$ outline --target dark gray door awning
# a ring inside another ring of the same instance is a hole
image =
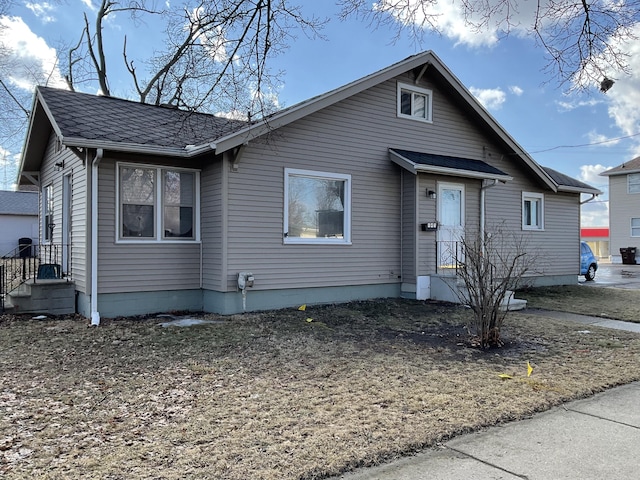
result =
[[[505,182],[514,179],[506,173],[482,161],[448,156],[431,154],[391,148],[389,150],[391,160],[414,174],[421,172],[462,177],[484,179],[493,179]]]

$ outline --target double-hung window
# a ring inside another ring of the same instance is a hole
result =
[[[640,218],[631,218],[631,236],[634,237],[640,237]]]
[[[629,194],[633,194],[640,193],[640,173],[636,173],[634,174],[629,174],[627,175],[628,187],[628,192]]]
[[[198,195],[199,175],[197,171],[137,165],[118,164],[119,240],[178,241],[198,240]]]
[[[428,122],[432,122],[432,91],[430,90],[407,84],[398,83],[397,100],[397,113],[398,117],[408,118]]]
[[[43,218],[42,226],[43,234],[42,236],[45,242],[53,242],[53,233],[55,225],[53,222],[54,208],[54,202],[53,187],[51,183],[42,189],[42,207],[43,213],[42,220]]]
[[[523,192],[522,195],[522,226],[523,230],[544,230],[544,195],[539,193]]]
[[[284,231],[284,243],[289,244],[300,243],[323,244],[351,244],[350,230],[351,202],[351,175],[292,169],[286,168],[285,172]]]

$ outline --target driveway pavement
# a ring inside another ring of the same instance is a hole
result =
[[[579,277],[579,282],[583,285],[597,287],[611,287],[627,289],[640,289],[640,265],[634,265],[612,264],[607,262],[599,261],[598,268],[594,281],[585,281],[584,277]]]

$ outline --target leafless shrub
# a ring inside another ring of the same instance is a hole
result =
[[[460,240],[461,247],[456,255],[458,277],[465,287],[453,289],[460,302],[468,306],[473,312],[473,325],[479,345],[483,348],[501,346],[500,330],[508,311],[507,305],[511,298],[513,289],[522,284],[524,276],[534,269],[538,255],[532,252],[525,236],[517,234],[503,225],[496,225],[485,231],[468,232]]]

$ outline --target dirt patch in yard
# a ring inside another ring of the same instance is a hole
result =
[[[217,321],[185,328],[159,326],[168,319],[156,317],[108,320],[97,328],[78,318],[43,320],[4,316],[0,321],[0,473],[6,478],[95,479],[320,479],[360,466],[379,463],[438,443],[452,436],[497,423],[522,418],[567,400],[582,397],[612,386],[640,379],[640,335],[595,328],[519,313],[508,316],[504,329],[505,348],[484,351],[474,348],[466,327],[470,312],[465,308],[440,303],[388,300],[230,316],[201,315],[194,318]],[[527,361],[535,368],[527,378]]]

